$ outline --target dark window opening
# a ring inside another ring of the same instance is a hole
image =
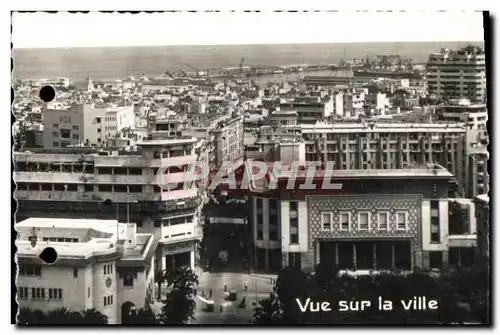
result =
[[[395,268],[405,270],[411,270],[411,243],[406,241],[401,241],[403,242],[395,242],[394,244],[394,248]]]
[[[52,184],[42,183],[41,186],[41,190],[44,191],[52,191]]]
[[[376,245],[376,269],[379,270],[389,270],[393,269],[393,254],[392,249],[393,243],[389,242],[377,242]]]
[[[373,255],[374,257],[373,250],[373,242],[357,242],[356,245],[356,269],[373,269],[374,262]]]
[[[134,277],[131,275],[126,275],[123,279],[123,285],[126,287],[132,287],[133,285],[133,281]]]
[[[66,129],[61,129],[60,132],[60,137],[63,138],[67,139],[71,138],[71,131]]]
[[[350,242],[339,242],[338,245],[338,268],[342,270],[347,270],[345,269],[354,270],[355,268],[354,262],[353,255],[354,257],[353,250],[353,244]]]
[[[269,231],[269,240],[274,241],[278,241],[278,236],[277,231]]]
[[[433,251],[429,252],[429,267],[432,269],[441,269],[443,265],[442,252],[438,251]]]
[[[113,186],[111,185],[99,185],[98,187],[98,191],[101,192],[112,192]]]

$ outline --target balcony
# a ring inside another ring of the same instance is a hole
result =
[[[198,195],[198,189],[196,188],[193,188],[189,189],[184,189],[172,191],[168,191],[162,192],[159,200],[166,201],[172,201],[179,200],[181,203],[183,199],[195,197]]]
[[[126,202],[132,203],[140,201],[159,201],[157,199],[153,199],[152,195],[144,193],[131,193],[95,192],[59,191],[37,191],[17,190],[14,197],[18,200],[43,201],[57,201],[80,202],[100,202],[109,199],[115,202],[128,203]]]
[[[179,156],[166,158],[156,159],[152,159],[149,164],[150,167],[163,167],[176,166],[189,165],[194,164],[198,162],[198,159],[196,155],[189,155],[185,156]]]

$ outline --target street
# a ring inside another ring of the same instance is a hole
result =
[[[197,305],[195,313],[195,320],[190,323],[192,324],[248,324],[253,319],[253,303],[268,297],[274,286],[271,280],[276,278],[276,276],[264,275],[257,275],[237,273],[220,273],[198,272],[199,278],[198,295],[195,299]],[[227,291],[235,290],[237,293],[237,300],[230,302],[225,300],[224,285],[227,285]],[[214,312],[206,312],[206,300],[210,300],[214,301]],[[153,305],[153,310],[159,314],[161,310],[161,303],[156,301]],[[245,296],[246,298],[246,304],[245,308],[237,308]],[[243,290],[245,281],[248,285],[247,291]],[[211,288],[212,290],[212,298],[207,297]],[[203,291],[205,298],[200,297]],[[219,310],[222,304],[222,312]]]

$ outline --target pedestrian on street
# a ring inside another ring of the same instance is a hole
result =
[[[212,289],[210,289],[209,292],[209,298],[212,298]]]
[[[247,291],[248,290],[248,286],[247,282],[244,282],[244,290]]]
[[[221,314],[223,310],[223,306],[221,305],[220,305],[220,312]]]
[[[224,292],[227,292],[227,284],[225,284],[224,287]]]

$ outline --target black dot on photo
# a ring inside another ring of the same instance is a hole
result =
[[[57,258],[57,253],[55,249],[51,247],[47,247],[40,253],[39,258],[44,262],[48,264],[52,264],[56,262]]]
[[[49,85],[45,86],[44,86],[40,89],[39,94],[40,99],[45,102],[51,102],[55,97],[55,89],[51,86],[47,86]]]

